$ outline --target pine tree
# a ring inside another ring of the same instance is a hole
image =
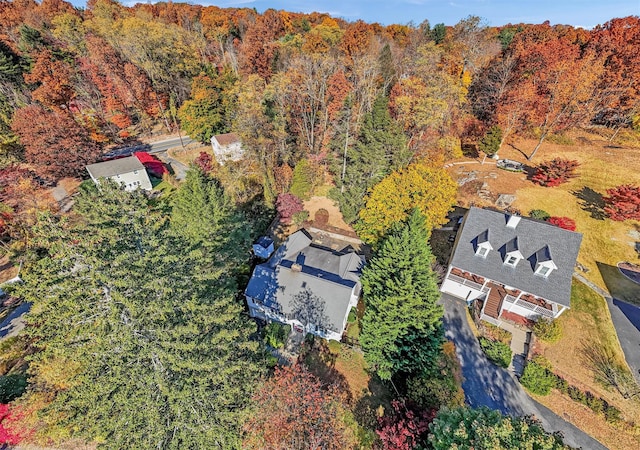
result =
[[[171,225],[175,232],[187,239],[192,244],[209,252],[217,255],[218,262],[223,261],[227,264],[237,265],[246,259],[246,250],[249,246],[250,234],[249,226],[234,207],[223,189],[215,179],[210,178],[198,168],[194,167],[187,172],[186,180],[176,192],[172,198]]]
[[[189,245],[174,234],[167,233],[166,221],[155,211],[150,209],[143,194],[125,192],[112,183],[101,183],[100,190],[84,191],[76,200],[77,218],[71,223],[58,222],[49,216],[38,231],[42,258],[24,267],[24,283],[16,289],[18,294],[34,305],[27,317],[26,335],[39,351],[32,357],[30,389],[23,401],[37,411],[36,432],[42,439],[80,438],[95,442],[105,448],[239,448],[239,435],[254,384],[261,373],[259,346],[248,339],[255,328],[241,316],[242,307],[234,298],[236,286],[224,269],[207,265],[208,255],[197,251],[188,251]],[[43,398],[49,404],[42,409]]]
[[[385,238],[379,249],[363,271],[362,282],[366,309],[362,324],[362,330],[360,339],[366,360],[382,379],[389,379],[399,370],[405,370],[399,364],[399,355],[410,359],[421,355],[414,355],[412,341],[422,340],[429,343],[434,338],[435,347],[441,344],[442,328],[441,322],[443,313],[442,307],[436,304],[439,294],[436,278],[431,268],[434,258],[428,244],[428,232],[425,226],[425,217],[415,208],[405,223],[398,224],[395,229]]]
[[[364,199],[368,190],[393,170],[406,166],[410,161],[412,155],[408,148],[406,139],[400,127],[391,117],[388,110],[388,101],[386,97],[380,96],[376,100],[370,113],[365,116],[355,145],[347,150],[346,166],[344,179],[337,183],[340,192],[334,192],[334,197],[339,203],[341,211],[347,222],[353,222],[364,205]]]

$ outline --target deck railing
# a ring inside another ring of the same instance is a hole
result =
[[[481,284],[471,281],[459,276],[451,274],[446,278],[453,281],[459,284],[461,284],[482,292],[488,292],[489,288],[487,287],[483,288]]]
[[[504,302],[508,304],[515,304],[515,305],[531,311],[537,314],[550,318],[554,318],[554,312],[552,311],[521,299],[517,299],[510,295],[504,297]]]

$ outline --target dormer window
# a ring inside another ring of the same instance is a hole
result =
[[[520,251],[519,252],[518,238],[516,237],[510,241],[505,244],[505,249],[504,264],[509,266],[516,267],[519,261],[524,258]]]
[[[551,272],[557,268],[557,267],[553,260],[549,247],[545,246],[539,250],[535,253],[536,266],[535,267],[535,274],[543,277],[547,278]]]
[[[487,229],[475,238],[476,251],[476,255],[485,258],[489,252],[493,248],[489,242],[489,230]]]

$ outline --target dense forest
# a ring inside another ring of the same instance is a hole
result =
[[[444,339],[433,256],[427,242],[432,228],[442,223],[455,200],[456,186],[442,166],[466,152],[487,152],[518,135],[538,140],[529,160],[546,141],[576,127],[589,127],[610,138],[640,128],[640,17],[617,18],[590,30],[546,23],[490,27],[473,15],[452,26],[428,23],[383,26],[334,18],[324,13],[309,14],[171,3],[139,4],[128,8],[113,0],[90,0],[83,10],[61,0],[0,0],[0,238],[2,253],[23,267],[23,281],[11,294],[32,303],[24,333],[1,343],[3,373],[28,373],[28,388],[2,376],[0,436],[6,442],[24,441],[78,448],[85,444],[107,448],[407,448],[450,448],[455,445],[495,448],[497,441],[506,448],[564,448],[559,436],[547,435],[535,421],[505,417],[494,411],[465,409],[453,348]],[[384,411],[355,402],[339,384],[327,384],[303,365],[276,368],[240,299],[249,268],[247,250],[273,216],[327,184],[345,219],[374,250],[362,280],[367,309],[362,318],[361,349],[374,377],[390,394],[381,402]],[[151,196],[125,192],[114,184],[82,184],[71,212],[62,214],[42,193],[66,178],[87,178],[85,166],[101,160],[107,151],[180,131],[205,144],[215,134],[235,132],[247,153],[242,161],[219,165],[203,156],[169,195]]]

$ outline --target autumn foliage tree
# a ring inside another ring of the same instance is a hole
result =
[[[426,443],[429,429],[429,424],[433,418],[434,414],[426,411],[415,411],[410,409],[399,401],[395,400],[392,403],[393,411],[379,419],[379,427],[376,433],[382,442],[382,450],[412,450]]]
[[[609,218],[616,221],[633,220],[640,220],[640,186],[628,184],[615,187],[607,190],[607,196],[602,197],[605,203],[604,211]]]
[[[33,165],[38,173],[47,178],[53,180],[68,176],[78,176],[84,171],[86,165],[96,162],[101,152],[101,146],[90,140],[86,129],[79,124],[68,114],[52,112],[38,105],[32,105],[16,110],[11,129],[20,137],[20,142],[25,148],[25,158],[27,162]]]
[[[290,193],[278,194],[276,204],[276,208],[281,219],[285,223],[290,223],[294,215],[299,212],[303,210],[303,203],[300,198],[293,194]]]
[[[374,243],[384,236],[394,223],[405,220],[413,208],[418,208],[426,218],[428,230],[446,222],[446,215],[454,204],[457,187],[455,183],[444,169],[431,167],[421,161],[413,164],[402,170],[393,172],[372,188],[366,199],[366,205],[361,211],[356,226],[356,230],[361,238],[367,242]]]
[[[532,181],[543,186],[552,187],[557,186],[566,182],[570,179],[576,177],[575,171],[579,165],[578,161],[559,158],[554,158],[553,160],[540,163],[536,168],[536,171],[532,178]]]
[[[245,433],[244,448],[253,449],[278,449],[301,450],[316,449],[337,450],[352,447],[353,437],[340,419],[344,410],[343,398],[333,386],[326,386],[303,366],[296,365],[292,367],[277,367],[273,378],[266,381],[253,398],[255,404],[254,413],[244,427]]]

